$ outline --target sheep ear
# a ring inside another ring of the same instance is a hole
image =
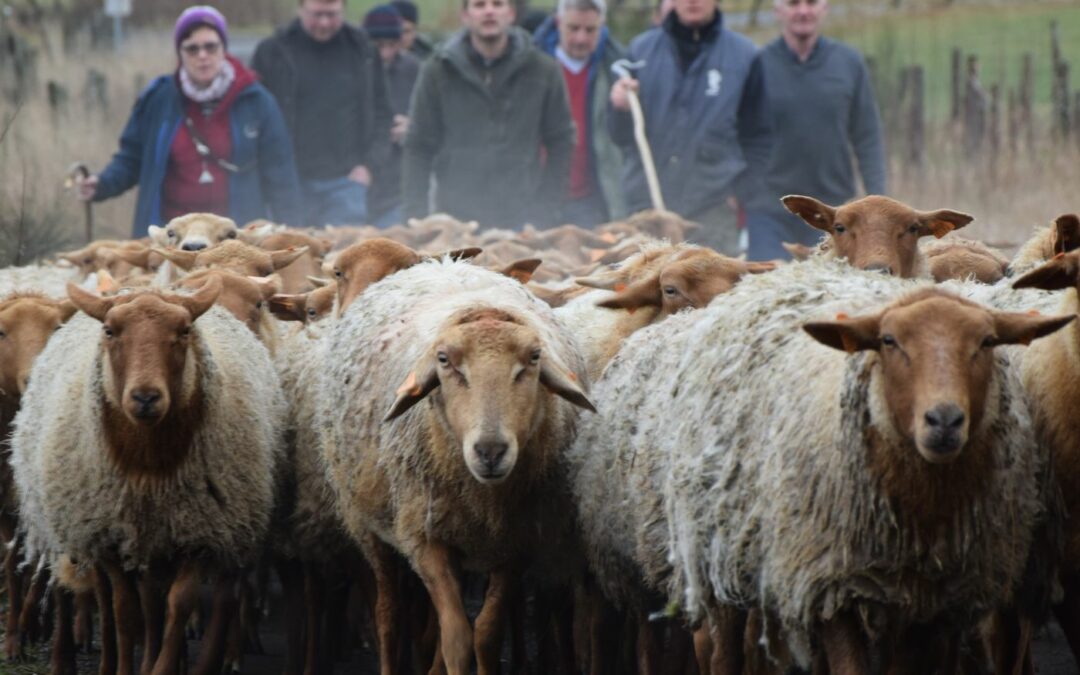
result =
[[[60,317],[61,323],[66,323],[74,314],[79,308],[69,299],[65,299],[58,304],[58,308],[60,312]]]
[[[317,288],[322,288],[334,282],[332,280],[320,277],[308,275],[306,278],[307,281]]]
[[[932,212],[919,212],[918,216],[920,225],[919,232],[920,236],[932,235],[936,238],[942,238],[950,232],[963,227],[973,221],[974,217],[968,214],[946,209],[940,209]]]
[[[66,289],[70,300],[77,308],[98,321],[104,321],[105,316],[111,309],[115,303],[115,298],[103,298],[88,291],[68,281]]]
[[[477,247],[467,247],[469,248],[455,249],[441,252],[424,256],[421,256],[421,260],[425,260],[429,259],[440,260],[448,255],[452,261],[457,261],[468,260],[477,256],[482,253],[482,249]]]
[[[264,300],[268,299],[281,291],[282,282],[280,276],[276,273],[268,277],[247,276],[248,279],[256,284]]]
[[[613,297],[597,302],[595,306],[613,309],[625,309],[631,312],[643,307],[650,306],[661,307],[663,300],[660,285],[660,273],[655,273],[644,279],[640,280],[620,291]]]
[[[777,263],[773,261],[761,261],[759,262],[746,262],[740,276],[747,274],[761,274],[776,270]]]
[[[150,266],[149,260],[151,251],[149,248],[143,248],[136,250],[118,248],[111,251],[112,255],[133,266],[149,270]]]
[[[303,294],[295,295],[287,295],[279,294],[271,297],[269,301],[269,309],[279,320],[304,322],[306,319],[306,304],[307,296]]]
[[[189,311],[193,322],[212,307],[222,289],[222,282],[218,276],[210,276],[204,284],[193,294],[189,296],[177,296],[174,301],[183,306]]]
[[[1046,336],[1062,328],[1075,319],[1077,315],[1052,316],[1048,317],[1030,314],[1012,313],[998,313],[993,313],[996,337],[993,342],[998,345],[1011,344],[1020,344],[1027,345],[1033,340]]]
[[[577,376],[567,370],[565,374],[558,364],[546,359],[541,362],[539,379],[540,383],[551,392],[577,406],[596,413],[596,408],[577,383]]]
[[[832,233],[836,213],[836,209],[827,205],[820,201],[811,197],[796,195],[789,195],[780,199],[787,210],[803,219],[808,224],[817,229]]]
[[[171,249],[155,247],[150,250],[160,255],[181,269],[188,271],[194,267],[199,251],[187,251],[175,249]]]
[[[150,225],[148,229],[148,234],[151,241],[156,244],[163,246],[167,246],[169,242],[169,239],[166,228],[155,225]]]
[[[270,253],[272,264],[275,271],[279,270],[293,263],[303,255],[309,251],[309,246],[303,246],[276,251]]]
[[[813,248],[800,243],[781,242],[783,247],[791,256],[793,260],[802,261],[809,259],[813,254]]]
[[[542,263],[541,259],[532,258],[514,261],[500,270],[500,274],[514,279],[523,284],[528,283],[531,279],[534,272]]]
[[[595,289],[620,291],[626,288],[626,284],[625,280],[618,278],[606,278],[602,276],[595,276],[593,277],[579,277],[574,280],[576,284],[582,286]]]
[[[1080,247],[1080,218],[1073,214],[1065,214],[1055,219],[1054,228],[1055,235],[1054,240],[1054,253],[1067,253]]]
[[[113,294],[117,293],[120,289],[120,285],[112,275],[106,270],[102,269],[97,272],[97,293],[102,296]]]
[[[406,379],[397,390],[397,398],[384,418],[385,423],[398,417],[424,398],[440,384],[434,359],[429,354],[419,362],[426,365],[415,368],[410,372]]]
[[[854,318],[849,318],[844,315],[839,315],[835,321],[822,321],[810,322],[803,325],[803,329],[812,337],[819,342],[829,347],[851,353],[864,350],[878,350],[880,345],[879,331],[880,325],[880,315],[876,315]]]
[[[1039,267],[1023,275],[1012,284],[1014,289],[1033,288],[1045,290],[1058,290],[1072,287],[1078,283],[1078,276],[1077,255],[1058,254],[1057,256]]]

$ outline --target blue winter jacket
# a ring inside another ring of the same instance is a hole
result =
[[[691,218],[723,203],[728,196],[735,195],[747,209],[765,192],[763,178],[770,151],[770,131],[766,110],[763,71],[756,46],[747,38],[724,27],[720,16],[717,37],[708,44],[684,73],[672,32],[677,13],[671,12],[664,24],[634,38],[629,49],[629,59],[645,63],[637,73],[648,139],[667,208]],[[611,136],[623,147],[625,158],[623,184],[630,212],[651,206],[644,169],[634,141],[630,112],[614,111],[609,118]]]
[[[230,162],[240,167],[240,172],[229,174],[229,213],[225,214],[240,225],[258,218],[268,218],[280,223],[297,223],[299,219],[300,190],[292,152],[292,145],[279,108],[267,90],[256,82],[242,90],[234,100],[229,111],[232,145]],[[150,224],[162,224],[161,209],[162,190],[171,146],[182,121],[182,96],[174,75],[164,75],[155,79],[139,97],[120,139],[119,150],[101,173],[94,200],[101,201],[118,195],[136,185],[140,185],[133,226],[133,237],[146,236]]]

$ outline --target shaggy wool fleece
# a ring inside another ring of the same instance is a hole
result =
[[[512,279],[463,262],[432,261],[399,272],[371,286],[328,331],[319,406],[319,418],[329,482],[350,535],[360,543],[372,532],[410,558],[426,539],[436,539],[460,553],[463,567],[482,572],[524,558],[565,534],[570,515],[565,498],[563,452],[572,440],[578,412],[571,404],[553,395],[542,396],[543,418],[532,438],[523,448],[511,476],[498,485],[482,485],[468,470],[460,447],[439,446],[442,424],[436,412],[439,388],[392,423],[381,422],[397,396],[396,392],[422,355],[427,353],[444,326],[469,309],[489,307],[506,311],[534,330],[541,340],[544,359],[576,374],[586,388],[585,363],[575,342],[550,308]]]
[[[11,459],[19,491],[29,555],[53,559],[65,552],[82,564],[116,556],[131,570],[158,559],[182,555],[231,566],[250,562],[262,546],[273,504],[274,473],[282,454],[281,424],[285,416],[285,401],[269,353],[247,328],[224,309],[214,307],[195,321],[189,363],[196,363],[196,377],[205,401],[205,419],[195,435],[188,458],[170,480],[131,480],[124,477],[109,458],[102,432],[104,352],[101,323],[80,313],[60,329],[37,360],[15,424]]]
[[[941,530],[921,531],[897,505],[884,496],[867,460],[867,436],[877,434],[884,445],[917,461],[914,448],[902,447],[885,412],[875,353],[845,354],[816,343],[800,329],[807,320],[869,311],[927,283],[899,280],[818,259],[747,279],[704,309],[646,329],[630,337],[593,392],[603,415],[586,422],[570,456],[580,468],[574,479],[586,552],[606,591],[617,597],[648,589],[666,592],[693,617],[700,617],[713,601],[743,607],[758,606],[782,622],[792,650],[806,663],[811,627],[842,609],[855,610],[871,637],[906,623],[940,617],[965,625],[1010,599],[1025,567],[1033,526],[1044,510],[1048,460],[1034,442],[1028,410],[1008,350],[997,350],[994,380],[982,426],[973,435],[994,458],[995,480]]]
[[[48,265],[30,265],[19,267],[8,267],[0,270],[0,295],[4,295],[13,291],[36,291],[48,296],[61,298],[66,297],[66,283],[71,282],[79,283],[82,279],[77,269],[72,267],[60,267]]]
[[[1056,237],[1055,229],[1053,225],[1036,227],[1031,237],[1022,245],[1014,256],[1009,266],[1011,273],[1015,276],[1025,273],[1044,263],[1055,255],[1054,248],[1054,241]]]
[[[290,501],[287,505],[280,531],[271,543],[277,551],[292,559],[326,561],[354,548],[344,529],[327,477],[316,420],[318,392],[323,364],[323,336],[333,319],[328,318],[322,322],[305,325],[282,339],[275,360],[289,407],[286,425],[286,448]]]

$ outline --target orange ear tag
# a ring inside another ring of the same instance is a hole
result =
[[[627,288],[627,284],[621,282],[614,284],[614,291],[618,293],[622,292]]]
[[[850,319],[849,315],[843,312],[840,312],[836,314],[836,320],[842,321]]]
[[[617,242],[615,235],[609,232],[605,232],[598,236],[603,241],[609,244],[613,244]]]
[[[415,371],[411,371],[404,383],[397,389],[396,394],[401,395],[408,394],[415,397],[421,393],[421,389],[417,382]]]
[[[954,226],[950,223],[943,221],[934,221],[931,225],[931,230],[934,236],[939,239],[945,236],[954,229]]]
[[[578,378],[575,373],[571,371],[567,371],[567,375],[570,380],[574,382],[578,382]]]
[[[1037,310],[1029,310],[1027,313],[1028,316],[1041,316],[1041,313]]]
[[[1064,252],[1060,252],[1053,256],[1052,260],[1059,260],[1064,258],[1065,257],[1065,253]]]

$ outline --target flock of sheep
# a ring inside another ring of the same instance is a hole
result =
[[[1031,634],[1055,613],[1076,653],[1080,650],[1080,479],[1080,327],[1080,219],[1068,215],[1037,231],[1012,261],[981,243],[952,236],[972,218],[951,210],[922,212],[885,197],[869,197],[837,208],[794,195],[784,205],[824,234],[817,249],[793,250],[799,263],[749,263],[681,242],[694,225],[666,212],[646,212],[590,232],[570,225],[546,231],[486,231],[441,215],[380,231],[363,227],[302,231],[196,213],[176,219],[141,241],[99,241],[36,266],[0,271],[0,419],[11,448],[0,468],[8,607],[5,655],[15,659],[40,632],[38,608],[54,607],[52,669],[59,675],[75,673],[75,647],[90,645],[90,613],[100,627],[101,675],[172,675],[186,668],[186,638],[195,624],[204,636],[193,671],[208,675],[235,668],[257,637],[267,569],[276,571],[287,603],[288,675],[316,675],[329,669],[335,583],[361,587],[382,673],[498,674],[506,637],[516,673],[536,642],[535,672],[753,674],[776,673],[1031,673]],[[482,609],[472,620],[465,608],[472,579],[483,583]],[[213,607],[204,613],[199,597],[208,583]]]

